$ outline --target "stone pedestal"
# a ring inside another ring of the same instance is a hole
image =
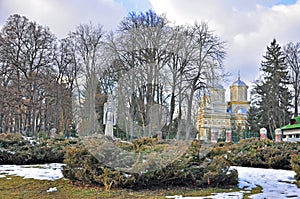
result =
[[[277,128],[276,130],[275,128],[275,142],[281,142],[282,140],[282,133],[281,129]]]
[[[227,131],[226,129],[226,142],[232,142],[232,132],[229,128]]]
[[[157,135],[157,141],[160,142],[162,141],[162,132],[159,131]]]
[[[211,142],[213,143],[217,143],[218,139],[218,130],[214,128],[212,128],[211,131]]]
[[[205,128],[204,127],[204,131],[202,136],[200,136],[200,140],[204,142],[207,142],[207,131],[206,133],[207,129]]]
[[[50,138],[54,138],[52,139],[56,138],[57,133],[55,132],[57,132],[56,128],[52,128],[50,131]]]
[[[261,128],[260,131],[260,140],[268,139],[267,138],[267,129],[265,128]]]

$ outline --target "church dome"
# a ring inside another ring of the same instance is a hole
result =
[[[239,79],[237,81],[233,82],[232,86],[247,86],[246,83]]]
[[[245,86],[246,87],[247,86],[246,83],[241,80],[240,79],[240,73],[238,73],[238,80],[237,80],[234,82],[233,82],[232,86]]]
[[[218,84],[214,87],[220,89],[224,89],[224,87],[220,84]]]

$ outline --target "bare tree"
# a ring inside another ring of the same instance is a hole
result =
[[[67,38],[60,40],[56,50],[55,60],[56,72],[56,81],[54,86],[55,91],[53,96],[55,107],[55,111],[52,113],[49,112],[48,115],[54,115],[54,127],[59,130],[65,132],[70,131],[70,127],[73,120],[73,114],[72,107],[73,95],[75,80],[79,71],[79,66],[77,62],[75,44],[71,37],[67,37]]]
[[[167,137],[177,128],[183,128],[182,116],[183,116],[182,110],[186,111],[185,117],[188,131],[186,137],[188,140],[191,127],[193,100],[196,91],[203,89],[215,79],[222,78],[222,62],[225,54],[223,42],[209,30],[207,24],[196,24],[192,27],[187,26],[181,27],[172,27],[168,26],[168,21],[162,16],[158,16],[151,11],[138,14],[132,13],[121,22],[119,33],[115,35],[111,34],[108,43],[112,59],[111,70],[111,74],[116,74],[115,79],[119,87],[118,91],[126,95],[122,97],[122,101],[130,104],[128,117],[131,118],[130,125],[131,132],[133,132],[136,123],[142,126],[147,136],[151,130],[146,128],[150,126],[151,120],[151,107],[156,104],[167,107],[168,111],[168,121],[163,129]],[[179,111],[174,119],[175,110]],[[119,91],[126,88],[128,92]],[[172,123],[176,120],[175,127]]]
[[[291,83],[293,87],[294,107],[294,115],[295,117],[298,116],[299,112],[298,107],[299,107],[300,87],[300,43],[298,43],[294,44],[290,42],[285,47],[284,45],[284,49],[285,59],[289,69],[290,79]]]
[[[18,110],[18,105],[15,100],[16,96],[15,95],[16,91],[14,85],[13,86],[14,78],[13,72],[12,70],[9,63],[1,62],[0,63],[0,132],[12,132],[12,130],[10,124],[12,123],[13,117]]]
[[[158,104],[162,105],[165,100],[164,92],[165,88],[164,79],[164,68],[170,56],[170,54],[166,51],[170,41],[166,29],[166,21],[164,17],[156,15],[153,11],[138,14],[134,13],[130,13],[129,16],[122,21],[120,26],[120,30],[116,36],[111,35],[109,43],[110,50],[113,55],[113,66],[114,70],[118,75],[118,79],[123,80],[117,82],[120,89],[124,87],[129,88],[127,99],[130,105],[130,114],[131,132],[133,132],[133,124],[138,123],[142,128],[145,136],[150,135],[153,127],[151,116],[152,106]],[[126,84],[124,86],[120,85],[121,82]]]
[[[13,73],[15,77],[14,84],[15,85],[16,97],[15,101],[19,100],[18,106],[19,112],[18,117],[14,118],[12,123],[14,131],[17,131],[29,133],[34,133],[38,131],[42,122],[39,111],[41,111],[40,107],[43,103],[39,103],[45,98],[45,92],[41,92],[45,87],[46,82],[51,74],[53,74],[53,61],[55,37],[51,33],[47,27],[42,27],[34,22],[30,22],[26,17],[22,17],[18,15],[11,15],[2,29],[2,35],[1,50],[2,58],[5,58],[4,62],[7,62],[14,72]]]
[[[98,127],[96,124],[95,99],[97,86],[99,83],[99,74],[101,71],[100,56],[101,58],[101,49],[103,42],[104,31],[102,30],[102,26],[99,25],[95,26],[92,24],[84,24],[77,27],[76,31],[72,33],[72,37],[76,45],[76,53],[80,70],[76,80],[77,88],[78,88],[77,97],[79,103],[81,106],[84,101],[84,109],[82,109],[81,115],[84,120],[82,124],[82,133],[92,133],[96,132]]]
[[[182,104],[184,99],[183,95],[186,89],[183,85],[184,76],[184,72],[189,63],[193,60],[193,45],[192,38],[188,36],[186,28],[182,26],[178,26],[170,30],[171,43],[168,47],[168,53],[170,54],[170,58],[167,63],[169,75],[168,82],[170,89],[169,115],[168,138],[172,132],[177,129],[177,138],[179,138],[179,135],[182,128]],[[176,107],[177,106],[178,113],[175,126],[173,126],[174,115]]]
[[[223,62],[225,54],[225,43],[218,38],[213,32],[209,30],[208,25],[205,23],[199,24],[195,22],[195,25],[187,30],[189,35],[193,41],[192,53],[194,58],[192,62],[190,62],[184,73],[188,84],[189,93],[187,97],[187,124],[186,139],[190,139],[190,133],[192,125],[191,121],[193,102],[195,91],[200,90],[204,90],[207,86],[218,82],[221,78],[223,66],[222,62]]]

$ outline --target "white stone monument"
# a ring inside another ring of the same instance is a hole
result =
[[[104,110],[103,123],[105,126],[105,136],[108,136],[113,137],[113,126],[116,125],[115,112],[115,107],[112,96],[110,95],[109,94],[107,102],[104,105]]]
[[[52,128],[51,130],[50,128],[50,138],[54,138],[52,139],[56,138],[57,132],[56,134],[57,130],[56,128]]]

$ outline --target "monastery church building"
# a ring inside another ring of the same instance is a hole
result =
[[[240,73],[237,80],[230,86],[230,101],[228,102],[225,101],[225,88],[221,85],[217,85],[213,87],[209,88],[209,92],[201,98],[200,103],[198,122],[198,129],[199,135],[201,140],[206,140],[210,138],[211,132],[216,132],[219,137],[225,136],[225,131],[236,131],[245,130],[246,128],[247,112],[251,103],[247,99],[247,95],[248,87],[240,78]]]

